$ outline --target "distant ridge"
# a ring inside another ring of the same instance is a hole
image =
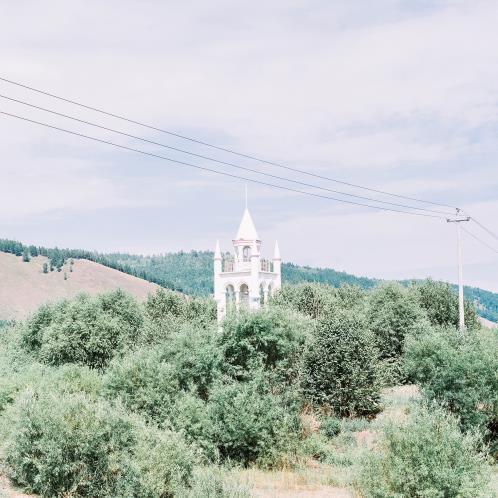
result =
[[[182,292],[189,295],[207,296],[213,292],[213,253],[209,251],[196,251],[160,254],[152,256],[135,255],[124,253],[101,253],[77,249],[46,248],[33,246],[27,246],[19,242],[0,238],[0,251],[22,256],[23,253],[40,254],[48,258],[52,263],[55,269],[59,268],[70,259],[85,259],[161,286]],[[357,285],[366,289],[373,287],[383,280],[357,276],[327,268],[317,268],[289,263],[282,263],[282,276],[284,283],[313,282],[325,283],[337,287],[343,284]],[[476,302],[479,315],[488,320],[498,323],[498,294],[478,288],[465,287],[466,298]],[[402,284],[407,285],[409,281],[404,280]]]

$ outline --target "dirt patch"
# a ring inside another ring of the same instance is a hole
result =
[[[0,476],[0,498],[35,498],[35,495],[30,495],[23,493],[20,491],[15,489],[8,478],[4,476]]]
[[[252,494],[256,498],[352,498],[353,496],[347,489],[327,486],[321,486],[321,487],[310,489],[278,490],[254,490]]]

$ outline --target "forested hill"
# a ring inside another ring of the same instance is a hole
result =
[[[106,254],[78,249],[65,249],[28,246],[16,241],[0,239],[0,251],[15,254],[27,260],[33,256],[42,255],[49,258],[51,270],[58,271],[67,259],[87,259],[186,294],[202,296],[213,292],[213,253],[209,251],[197,251],[170,253],[152,256],[134,255],[123,253],[110,253]],[[287,263],[282,264],[282,277],[284,282],[293,283],[306,281],[326,283],[336,287],[342,284],[354,284],[367,289],[379,284],[379,280],[356,276],[326,268],[315,268]],[[473,287],[465,287],[466,297],[477,302],[479,314],[483,317],[498,323],[498,294]]]

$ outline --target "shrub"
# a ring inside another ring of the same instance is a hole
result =
[[[219,382],[212,391],[208,405],[208,411],[211,421],[211,438],[223,459],[229,459],[246,465],[256,461],[263,465],[271,466],[277,464],[281,455],[285,450],[285,445],[292,445],[293,437],[298,425],[297,414],[285,409],[283,401],[280,397],[271,394],[269,386],[261,372],[254,372],[254,379],[248,382],[239,382],[231,381]]]
[[[438,326],[452,326],[458,328],[459,324],[458,297],[449,284],[442,282],[437,282],[430,279],[412,286],[411,291],[416,297],[423,309],[425,309],[431,324]],[[480,327],[475,307],[473,303],[465,301],[464,305],[465,321],[467,329],[476,329]]]
[[[44,497],[62,496],[66,493],[75,496],[104,497],[111,496],[122,496],[121,483],[131,470],[126,453],[134,444],[132,424],[126,417],[112,410],[109,405],[92,402],[83,395],[37,395],[26,391],[10,411],[11,429],[5,453],[13,481],[30,492],[35,492]]]
[[[224,349],[225,361],[232,367],[235,374],[244,372],[256,365],[261,364],[266,370],[277,370],[281,373],[283,378],[290,379],[296,376],[299,357],[312,325],[311,321],[303,316],[284,308],[272,307],[255,312],[248,312],[230,316],[224,321],[221,342]]]
[[[498,336],[492,331],[476,331],[462,334],[452,328],[440,329],[408,341],[405,362],[405,369],[412,380],[420,384],[424,395],[429,400],[435,400],[445,405],[448,409],[459,417],[464,430],[478,428],[484,432],[490,441],[498,441],[498,376]]]
[[[190,325],[185,325],[172,335],[169,341],[161,350],[162,358],[174,366],[180,388],[188,391],[193,385],[201,398],[206,399],[210,388],[213,383],[220,375],[223,362],[222,348],[219,343],[219,333],[216,327],[206,328],[200,328]]]
[[[177,495],[178,491],[190,485],[191,476],[197,459],[195,454],[179,434],[171,431],[160,430],[140,424],[136,432],[137,441],[133,451],[134,469],[139,481],[135,486],[137,498],[172,498]]]
[[[27,349],[33,351],[43,362],[53,365],[60,365],[66,363],[75,363],[95,368],[104,368],[115,354],[122,351],[135,342],[138,337],[143,318],[139,307],[133,298],[119,290],[95,297],[81,295],[70,301],[63,301],[55,305],[41,307],[25,325],[22,330],[22,342]]]
[[[305,351],[301,380],[304,396],[314,404],[329,406],[337,416],[350,416],[374,413],[379,410],[380,388],[378,369],[378,356],[372,335],[368,330],[363,316],[353,311],[337,310],[320,320],[314,337]]]
[[[160,423],[169,418],[175,398],[179,389],[179,384],[174,366],[162,360],[160,352],[148,349],[140,349],[122,358],[116,358],[111,364],[103,379],[104,389],[104,394],[111,400],[119,398],[125,407],[130,410],[141,414]]]
[[[141,420],[130,417],[118,407],[102,402],[96,402],[81,394],[65,395],[25,391],[8,413],[11,422],[5,453],[13,481],[28,491],[38,493],[43,497],[66,496],[97,498],[139,498],[174,497],[175,491],[188,484],[196,456],[179,435],[170,431],[161,431],[145,425]]]
[[[217,447],[212,437],[212,425],[205,401],[198,397],[195,393],[189,392],[179,394],[173,407],[171,415],[171,423],[174,428],[185,436],[186,440],[192,443],[201,450],[204,460],[209,462],[214,462],[219,460],[219,455]]]
[[[377,346],[382,359],[397,359],[402,355],[404,348],[405,336],[421,326],[428,325],[426,315],[413,294],[399,284],[395,283],[383,284],[372,290],[369,296],[367,319],[370,328],[374,333]]]
[[[166,345],[177,332],[185,327],[197,329],[215,328],[216,324],[216,304],[212,298],[188,298],[178,293],[164,289],[159,289],[156,294],[149,296],[145,304],[145,318],[140,340],[143,345]]]
[[[396,498],[400,497],[413,498],[421,497],[432,498],[446,497],[463,498],[483,498],[491,496],[487,483],[489,478],[489,470],[484,456],[479,453],[479,439],[470,434],[462,435],[459,429],[457,419],[440,408],[433,406],[429,408],[418,407],[401,426],[389,424],[385,427],[384,435],[379,452],[371,452],[365,462],[359,484],[364,498]]]
[[[321,421],[320,427],[320,431],[328,438],[332,438],[338,435],[341,431],[341,421],[335,417],[328,417]]]
[[[210,326],[216,322],[216,304],[214,300],[210,298],[187,297],[177,292],[165,289],[160,289],[154,294],[149,296],[145,304],[146,315],[152,320],[156,322],[160,322],[169,317],[173,317],[199,325]]]

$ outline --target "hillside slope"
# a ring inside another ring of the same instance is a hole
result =
[[[209,251],[197,251],[170,253],[147,256],[123,253],[100,253],[88,250],[51,248],[28,246],[18,241],[0,238],[0,254],[4,253],[35,258],[42,255],[48,258],[54,268],[59,269],[70,259],[91,261],[98,264],[153,283],[194,296],[207,296],[213,292],[213,253]],[[282,279],[284,283],[319,282],[337,287],[343,284],[355,285],[368,290],[377,285],[381,280],[357,276],[329,268],[315,268],[307,266],[300,266],[287,262],[282,264]],[[479,315],[483,318],[498,323],[498,294],[478,288],[465,286],[465,298],[476,303]],[[411,281],[400,281],[404,285],[409,285]],[[457,285],[452,285],[453,291],[457,293]]]
[[[22,318],[44,303],[70,297],[82,292],[95,294],[119,288],[131,294],[140,300],[145,299],[149,293],[156,291],[157,285],[97,263],[83,259],[74,261],[71,273],[70,266],[67,262],[60,272],[56,271],[43,274],[43,264],[48,259],[43,256],[32,257],[30,262],[23,262],[22,258],[15,255],[0,252],[0,320],[17,319]]]

